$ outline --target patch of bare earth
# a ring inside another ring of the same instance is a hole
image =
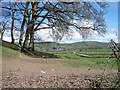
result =
[[[56,88],[60,87],[65,88],[81,88],[81,87],[85,88],[96,87],[93,82],[96,78],[98,79],[103,71],[103,70],[93,68],[85,67],[81,66],[80,68],[75,68],[68,66],[66,66],[64,62],[66,60],[60,59],[50,59],[36,58],[32,58],[25,56],[19,56],[21,57],[16,59],[12,58],[3,58],[2,61],[2,82],[3,88],[40,88]],[[109,75],[107,74],[111,75],[110,74],[109,70],[106,74]],[[115,70],[112,72],[116,73],[117,71]],[[109,81],[108,83],[110,83]],[[98,86],[99,88],[99,85]]]

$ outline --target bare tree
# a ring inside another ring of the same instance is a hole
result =
[[[44,30],[41,28],[50,28],[52,29],[52,33],[51,35],[56,41],[58,40],[62,40],[62,38],[66,35],[70,36],[71,34],[70,32],[72,31],[71,27],[80,32],[80,35],[82,35],[84,39],[85,38],[89,35],[88,30],[91,31],[96,31],[100,34],[103,35],[106,31],[106,26],[104,17],[103,17],[106,12],[107,4],[106,2],[23,2],[25,3],[20,2],[15,4],[15,8],[13,8],[6,6],[2,6],[2,9],[5,10],[5,9],[11,11],[9,12],[15,11],[15,13],[20,12],[22,16],[22,23],[20,28],[21,32],[19,43],[21,46],[22,47],[30,50],[34,50],[34,32],[38,31],[39,30]],[[74,20],[80,20],[80,21],[84,20],[88,20],[91,22],[93,22],[93,27],[81,27],[75,23],[71,21],[73,21]],[[43,24],[43,23],[47,25],[47,27],[40,26]],[[25,36],[24,39],[23,38],[23,31],[25,32]],[[14,18],[19,18],[21,17],[14,16]],[[23,45],[21,43],[22,39],[23,41],[24,40]],[[13,3],[15,3],[14,1]]]
[[[2,2],[2,14],[2,18],[5,18],[2,20],[4,20],[4,19],[9,21],[11,26],[12,27],[8,29],[11,31],[11,41],[12,39],[11,43],[14,43],[15,39],[14,38],[14,32],[13,34],[14,30],[20,30],[18,28],[20,27],[16,27],[16,25],[15,21],[22,22],[20,21],[21,19],[22,18],[17,16],[20,15],[18,11],[16,11],[16,6],[14,2]],[[6,8],[3,9],[4,6]],[[8,8],[9,8],[9,9],[8,10]],[[4,22],[4,21],[3,21],[3,22]]]
[[[7,21],[2,21],[1,24],[1,40],[3,40],[3,35],[6,29],[7,31],[8,28],[7,23],[9,22]]]

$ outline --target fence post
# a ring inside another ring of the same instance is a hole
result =
[[[120,48],[118,43],[117,45],[113,39],[111,39],[111,41],[114,47],[113,50],[113,52],[115,56],[117,63],[118,71],[117,75],[118,73],[118,77],[120,81]],[[114,51],[115,48],[116,51]],[[117,51],[117,55],[116,53]]]
[[[118,77],[120,81],[120,46],[118,45],[119,50],[118,51],[118,63],[117,61],[118,67]]]

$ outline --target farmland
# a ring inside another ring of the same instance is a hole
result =
[[[106,65],[109,59],[109,57],[111,57],[112,51],[109,47],[109,44],[111,43],[106,43],[94,42],[90,41],[92,42],[80,42],[69,44],[60,44],[47,42],[47,43],[43,45],[43,43],[38,44],[40,45],[37,44],[36,46],[36,50],[49,53],[50,54],[56,55],[63,59],[69,59],[66,62],[70,65],[74,67],[80,67],[81,65],[86,66],[98,67],[101,68],[100,66],[102,66]],[[91,56],[93,58],[82,57],[75,54],[75,53],[87,55]],[[115,69],[116,68],[117,68],[116,64],[113,62],[111,62],[109,65],[109,67],[111,67]],[[86,62],[91,62],[95,64],[90,64]],[[112,58],[109,60],[112,61],[113,61],[113,55]],[[43,51],[39,49],[42,49],[40,48],[44,49]],[[85,62],[87,63],[84,63]]]

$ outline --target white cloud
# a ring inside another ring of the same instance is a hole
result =
[[[11,42],[11,37],[9,37],[3,36],[3,40],[10,42]]]
[[[45,41],[53,41],[51,37],[50,39],[49,31],[50,33],[51,29],[42,29],[40,30],[39,30],[35,32],[36,34],[35,35],[40,36],[38,37]]]
[[[3,35],[3,40],[10,42],[11,42],[11,31],[10,30],[6,30]],[[20,32],[15,30],[13,32],[14,38],[17,42],[18,41],[20,34]]]
[[[111,39],[114,39],[117,43],[118,41],[118,37],[116,35],[115,31],[118,31],[114,28],[110,28],[112,29],[104,35],[104,37],[97,34],[92,35],[89,39],[89,40],[93,41],[93,40],[101,42],[110,42]],[[96,33],[96,32],[95,31],[95,33]]]
[[[110,28],[112,29],[109,31],[113,32],[117,32],[118,31],[114,28]]]
[[[85,41],[91,41],[106,42],[110,42],[111,39],[113,39],[117,42],[118,41],[117,38],[115,31],[116,33],[117,29],[113,28],[111,28],[104,36],[104,37],[98,34],[98,32],[96,31],[92,32],[94,31],[91,32],[92,35]],[[73,35],[72,39],[68,40],[68,39],[65,38],[67,37],[63,37],[62,41],[60,42],[65,43],[69,43],[83,41],[82,36],[78,33],[80,32],[74,31],[76,30],[72,28],[72,29],[74,32],[73,31]],[[46,41],[53,41],[51,37],[50,39],[49,32],[50,30],[50,32],[53,30],[49,29],[45,29],[43,30],[37,31],[37,33],[40,37]],[[87,25],[91,27],[93,26],[93,22],[91,22],[87,20],[86,21],[82,22],[84,21],[79,22],[78,24],[82,26],[83,24],[83,26]],[[74,21],[75,23],[78,21]],[[44,24],[43,26],[45,27]]]
[[[72,20],[72,22],[80,26],[81,27],[92,27],[93,29],[93,22],[88,20],[88,19],[84,20]]]
[[[3,40],[10,42],[11,42],[11,40],[10,31],[5,31],[3,35]]]

